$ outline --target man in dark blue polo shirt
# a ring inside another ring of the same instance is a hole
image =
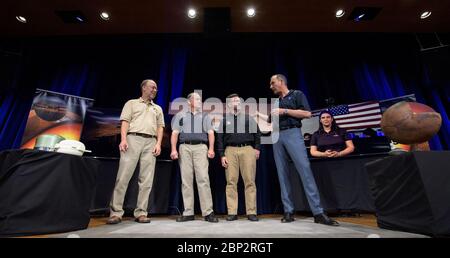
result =
[[[270,122],[274,116],[278,116],[278,123],[272,123],[273,127],[273,133],[279,133],[279,137],[273,146],[274,156],[276,164],[280,185],[282,201],[284,206],[284,215],[282,219],[282,223],[294,221],[294,207],[289,176],[289,157],[293,162],[295,167],[300,176],[307,198],[309,205],[314,216],[314,222],[329,225],[338,226],[337,222],[331,219],[324,213],[320,203],[320,196],[311,169],[305,146],[303,137],[301,133],[301,120],[304,118],[310,118],[311,114],[309,105],[306,96],[300,90],[289,90],[287,84],[287,80],[284,75],[278,74],[271,77],[270,84],[270,88],[279,98],[276,104],[277,108],[273,109],[269,118]]]

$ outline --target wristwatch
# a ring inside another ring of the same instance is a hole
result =
[[[283,114],[286,115],[287,115],[288,111],[289,110],[285,109],[284,110]]]

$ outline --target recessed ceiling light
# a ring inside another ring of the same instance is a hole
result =
[[[337,18],[343,17],[345,13],[346,12],[342,9],[338,9],[340,10],[337,10],[335,15],[336,15]]]
[[[196,17],[197,14],[195,9],[191,8],[188,10],[188,17],[192,19]]]
[[[28,22],[27,21],[25,17],[21,16],[16,16],[16,18],[19,22],[24,23]]]
[[[59,11],[55,11],[56,15],[61,18],[61,19],[64,23],[71,24],[82,24],[87,22],[88,20],[84,14],[79,10],[57,10]]]
[[[104,20],[109,20],[110,19],[110,15],[106,12],[102,12],[100,15],[100,17]]]
[[[248,8],[247,11],[247,16],[250,17],[254,17],[256,13],[255,9],[253,8]]]
[[[429,17],[431,15],[431,11],[426,11],[422,13],[420,17],[421,19],[425,19]]]
[[[355,7],[347,16],[347,20],[352,20],[356,22],[365,21],[369,21],[374,20],[381,11],[383,9],[380,7]]]

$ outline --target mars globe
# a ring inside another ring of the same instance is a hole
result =
[[[427,105],[415,102],[399,102],[388,108],[383,114],[381,121],[381,127],[385,135],[395,142],[406,144],[412,144],[421,143],[427,141],[439,131],[442,121],[441,115]]]

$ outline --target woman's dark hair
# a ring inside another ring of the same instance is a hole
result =
[[[329,114],[331,116],[332,120],[331,127],[331,131],[335,131],[336,132],[340,129],[335,120],[333,116],[330,111],[327,110],[321,111],[319,115],[319,134],[325,133],[323,125],[321,121],[321,116],[324,114]]]

